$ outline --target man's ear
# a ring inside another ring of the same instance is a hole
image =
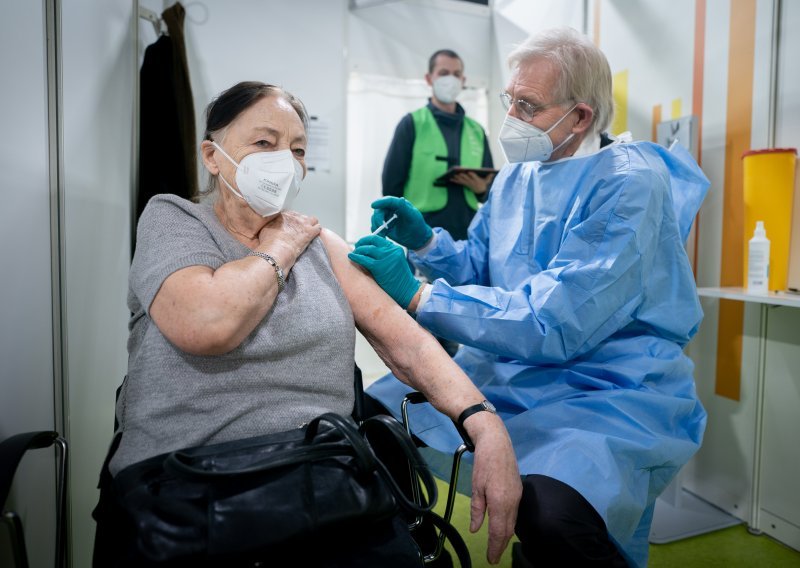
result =
[[[200,147],[202,160],[204,165],[211,175],[214,176],[218,175],[219,171],[219,167],[216,162],[214,155],[216,149],[210,140],[203,140]]]
[[[425,76],[425,80],[428,85],[432,87],[432,77],[430,73],[426,73]]]
[[[574,108],[579,120],[572,126],[572,131],[577,134],[587,131],[593,123],[594,113],[593,109],[588,105],[584,103],[580,103]]]

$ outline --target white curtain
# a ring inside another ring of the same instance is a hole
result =
[[[385,76],[354,73],[350,75],[348,84],[347,109],[347,147],[346,238],[351,244],[369,232],[371,212],[370,203],[382,195],[381,176],[384,161],[397,124],[405,114],[425,105],[430,95],[430,88],[423,79],[411,80]],[[467,115],[480,123],[488,131],[488,103],[486,90],[467,88],[459,95],[458,101],[465,109]]]

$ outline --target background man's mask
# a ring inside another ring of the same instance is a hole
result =
[[[446,75],[436,78],[433,82],[433,93],[436,99],[446,104],[453,103],[463,88],[461,80],[453,75]]]

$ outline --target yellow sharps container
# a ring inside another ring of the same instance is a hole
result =
[[[757,220],[763,221],[767,237],[770,241],[770,264],[769,291],[786,290],[787,284],[792,218],[792,208],[797,150],[793,148],[777,148],[773,149],[751,150],[743,155],[744,227],[744,262],[743,287],[747,282],[748,252],[748,241],[753,235]]]

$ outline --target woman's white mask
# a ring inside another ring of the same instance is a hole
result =
[[[437,78],[432,82],[434,96],[443,103],[448,104],[453,103],[462,90],[463,87],[461,79],[453,75],[445,75]]]
[[[240,191],[236,191],[220,172],[219,176],[232,193],[245,201],[258,214],[265,217],[275,214],[290,207],[300,188],[300,182],[303,178],[303,167],[294,157],[290,149],[268,152],[260,152],[248,154],[237,164],[216,142],[211,143],[237,168],[235,181]]]
[[[577,106],[577,103],[553,125],[547,131],[543,131],[537,127],[507,114],[498,136],[499,143],[509,163],[513,163],[533,161],[547,161],[554,152],[566,144],[575,136],[573,132],[554,149],[549,133],[561,123]]]

